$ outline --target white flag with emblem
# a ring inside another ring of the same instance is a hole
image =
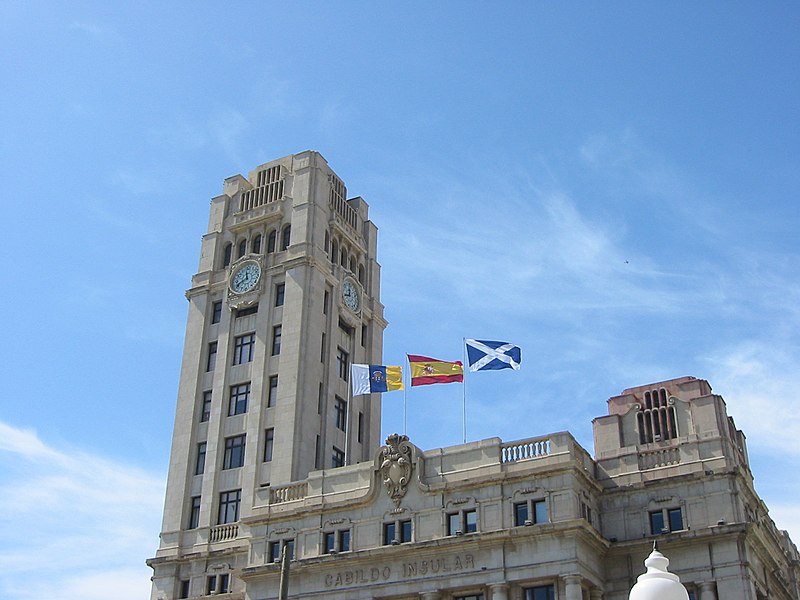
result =
[[[519,347],[508,342],[465,339],[469,369],[472,372],[483,370],[497,370],[510,368],[516,370],[520,370],[521,352]]]

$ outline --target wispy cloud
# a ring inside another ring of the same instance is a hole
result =
[[[22,600],[49,600],[57,597],[67,600],[106,597],[108,589],[114,589],[115,598],[130,599],[148,597],[150,570],[142,563],[155,549],[163,500],[163,474],[149,472],[77,449],[51,447],[34,432],[0,422],[0,516],[0,526],[4,538],[0,558],[4,573],[0,581],[0,597]],[[48,578],[38,578],[45,556]],[[102,587],[91,586],[91,581],[106,582]]]

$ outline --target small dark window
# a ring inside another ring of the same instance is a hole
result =
[[[544,585],[526,589],[525,592],[524,600],[555,600],[555,589],[554,585]]]
[[[214,324],[219,323],[221,319],[222,309],[222,301],[215,301],[212,305],[212,316],[211,323]]]
[[[335,413],[335,424],[338,429],[345,431],[346,429],[346,421],[347,403],[343,398],[336,397],[334,409]]]
[[[231,264],[232,254],[232,243],[228,243],[224,246],[223,253],[223,262],[222,266],[225,267],[229,266]]]
[[[332,450],[332,468],[338,468],[344,466],[345,456],[343,451],[338,448],[334,446]]]
[[[269,386],[267,403],[267,407],[273,407],[277,404],[278,381],[278,375],[273,375],[269,377]]]
[[[245,434],[231,437],[225,439],[225,446],[223,462],[223,469],[229,469],[242,467],[244,463],[245,447]]]
[[[276,230],[272,230],[268,235],[267,248],[267,253],[271,253],[275,252],[276,248],[276,244],[277,234]]]
[[[405,543],[410,542],[412,538],[412,524],[411,520],[404,520],[400,522],[400,542]]]
[[[283,306],[285,297],[285,283],[281,283],[276,285],[275,290],[275,302],[274,306],[276,307]]]
[[[287,225],[283,228],[282,233],[281,246],[280,250],[285,250],[289,248],[291,236],[291,225]]]
[[[200,420],[202,422],[206,422],[210,419],[212,398],[212,391],[205,391],[203,393],[201,413]]]
[[[253,305],[236,310],[235,318],[245,317],[254,314],[258,313],[258,303]]]
[[[525,502],[514,503],[514,522],[515,526],[523,526],[528,519],[528,505],[527,501]]]
[[[190,512],[188,525],[188,529],[196,529],[199,525],[199,521],[201,501],[201,496],[195,496],[191,498]]]
[[[197,444],[197,453],[194,474],[199,475],[204,473],[204,469],[206,454],[207,444],[206,442],[202,442]]]
[[[339,552],[346,552],[350,550],[350,530],[340,530],[338,535],[339,547]]]
[[[271,354],[274,356],[280,354],[282,329],[281,325],[277,325],[273,327],[272,346]]]
[[[364,413],[360,411],[358,414],[358,420],[357,439],[358,443],[363,443],[364,418]]]
[[[246,253],[247,242],[245,238],[239,242],[237,250],[237,258],[239,258],[243,257]]]
[[[348,379],[349,361],[349,355],[343,348],[337,348],[337,370],[339,377],[345,381],[349,380]]]
[[[251,249],[253,254],[259,254],[261,251],[261,246],[262,236],[259,234],[254,237],[252,242]]]
[[[180,585],[180,589],[179,598],[184,599],[188,599],[190,592],[190,580],[186,579],[187,580],[181,580]]]
[[[383,544],[386,545],[392,544],[396,539],[396,525],[393,521],[389,523],[384,523],[383,530]],[[399,542],[399,539],[396,540]]]
[[[215,341],[208,344],[208,354],[207,359],[206,372],[210,372],[215,369],[217,352],[217,342]]]
[[[264,462],[268,462],[272,461],[274,441],[274,428],[269,428],[265,430],[265,437],[264,454],[263,458]]]
[[[324,553],[329,554],[335,550],[336,535],[335,532],[326,532],[324,535]]]

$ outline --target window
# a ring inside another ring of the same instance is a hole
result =
[[[643,407],[637,414],[637,424],[639,432],[640,444],[652,443],[670,439],[674,439],[678,436],[675,408],[670,402],[665,388],[644,392]]]
[[[285,284],[281,283],[276,285],[275,290],[275,302],[274,307],[284,306],[285,292]]]
[[[345,431],[346,429],[346,420],[347,402],[343,399],[337,396],[335,402],[334,410],[335,412],[335,424],[338,429]]]
[[[268,236],[267,247],[267,253],[271,253],[275,252],[276,246],[276,242],[277,234],[276,230],[271,230]]]
[[[223,262],[221,266],[226,267],[230,265],[232,256],[232,244],[228,243],[224,246],[223,255]]]
[[[274,428],[269,428],[265,430],[265,440],[263,460],[264,462],[268,462],[272,461],[274,441]]]
[[[230,577],[228,573],[217,575],[209,575],[207,578],[206,595],[219,594],[223,594],[228,593]]]
[[[316,435],[315,446],[315,462],[314,460],[315,469],[321,468],[321,440],[320,435]]]
[[[362,286],[366,285],[365,284],[365,270],[363,265],[359,265],[358,268],[358,279]]]
[[[682,531],[684,528],[681,508],[669,508],[649,512],[651,535],[657,535],[677,531]]]
[[[345,381],[349,380],[348,379],[348,371],[349,355],[343,348],[338,348],[337,353],[337,369],[339,377]]]
[[[547,504],[545,500],[528,501],[520,502],[514,504],[514,526],[520,526],[529,525],[548,522]]]
[[[358,416],[357,439],[358,443],[363,443],[363,439],[364,417],[364,413],[359,411]]]
[[[350,550],[350,529],[342,529],[342,530],[326,532],[323,535],[323,554],[330,554],[336,552],[346,552]]]
[[[231,386],[230,391],[230,396],[228,416],[232,416],[245,413],[247,411],[250,389],[250,383],[248,383]]]
[[[386,545],[410,542],[412,537],[412,523],[410,519],[408,520],[404,520],[384,523],[384,528],[383,543]]]
[[[471,594],[473,595],[457,596],[453,599],[455,600],[484,600],[484,598],[483,594]]]
[[[188,525],[188,529],[196,529],[199,525],[199,521],[201,501],[201,496],[195,496],[191,498],[190,511]]]
[[[267,407],[274,407],[277,401],[278,381],[278,375],[273,375],[269,377],[269,386],[267,402]]]
[[[204,470],[205,461],[207,444],[206,442],[202,442],[197,444],[197,453],[194,474],[197,475],[203,474]]]
[[[185,579],[180,581],[180,587],[179,598],[184,599],[189,598],[190,590],[190,580]]]
[[[246,252],[247,243],[246,239],[244,239],[239,242],[237,250],[237,258],[240,258],[244,256]]]
[[[287,225],[283,228],[282,233],[281,246],[280,250],[285,250],[289,248],[291,236],[291,225]]]
[[[255,344],[255,333],[249,333],[235,338],[233,357],[232,365],[237,365],[252,362]]]
[[[551,584],[552,585],[547,585],[524,589],[524,600],[555,600],[555,586]]]
[[[280,354],[282,326],[281,325],[277,325],[273,327],[272,346],[272,352],[271,352],[273,356]]]
[[[219,323],[221,319],[222,309],[222,301],[215,301],[212,305],[212,314],[211,323],[214,324]]]
[[[367,338],[368,332],[368,327],[365,323],[361,328],[361,345],[362,347],[366,347]]]
[[[233,523],[239,520],[239,511],[241,496],[241,489],[229,491],[220,493],[218,520],[218,524],[224,524]]]
[[[252,242],[251,249],[252,253],[257,254],[261,253],[261,246],[262,236],[259,234],[254,237]]]
[[[324,294],[323,303],[323,314],[327,315],[328,313],[328,308],[330,299],[330,295],[329,290],[325,290]]]
[[[321,362],[325,362],[325,357],[326,339],[326,335],[323,331],[321,339],[321,347],[320,358]]]
[[[447,514],[447,536],[460,535],[466,533],[477,532],[477,513],[476,509],[468,509]]]
[[[332,467],[336,468],[344,466],[345,456],[343,451],[334,446],[332,450]]]
[[[216,364],[217,346],[217,342],[216,341],[209,343],[208,348],[207,364],[206,368],[206,372],[210,372],[214,370]]]
[[[286,540],[280,540],[269,542],[269,554],[272,562],[280,562],[282,549],[285,547],[290,560],[294,559],[294,539],[288,539]]]
[[[223,462],[223,469],[229,469],[242,467],[244,463],[245,445],[245,434],[231,437],[225,439],[225,448]]]
[[[212,394],[211,390],[203,392],[202,405],[201,411],[200,422],[207,422],[210,418],[211,408]]]

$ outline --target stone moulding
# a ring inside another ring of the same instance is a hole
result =
[[[405,495],[411,476],[413,466],[412,461],[412,450],[408,436],[396,434],[389,435],[386,441],[386,445],[381,448],[379,456],[380,464],[380,476],[389,496],[397,508],[401,500]]]

